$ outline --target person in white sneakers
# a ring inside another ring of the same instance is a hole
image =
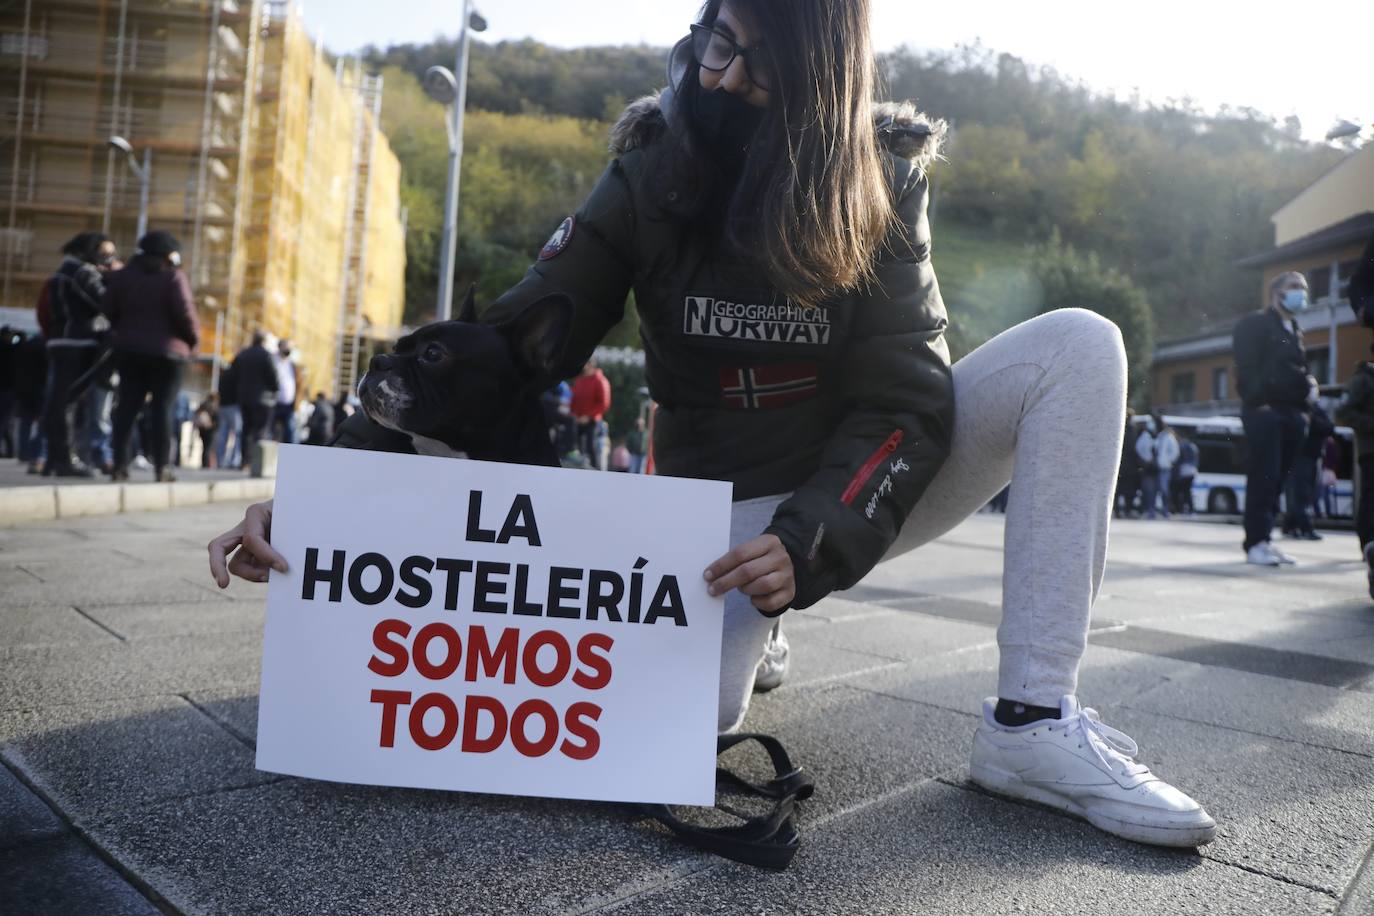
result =
[[[1266,307],[1239,320],[1233,334],[1238,390],[1242,400],[1241,416],[1249,449],[1244,517],[1246,562],[1255,565],[1276,566],[1296,562],[1273,545],[1270,539],[1278,496],[1307,430],[1307,409],[1317,396],[1317,382],[1309,373],[1298,316],[1309,309],[1308,283],[1302,273],[1290,270],[1271,280]]]
[[[1053,311],[1012,328],[951,366],[944,332],[949,325],[932,262],[928,175],[947,125],[917,114],[910,104],[874,104],[877,73],[868,0],[709,0],[671,54],[669,90],[633,104],[613,134],[617,158],[583,207],[554,234],[523,281],[491,305],[482,319],[493,324],[550,295],[566,296],[575,308],[563,369],[579,366],[618,321],[631,287],[646,341],[650,394],[661,407],[654,423],[654,462],[665,475],[727,479],[735,485],[729,551],[702,572],[712,593],[726,596],[717,723],[723,733],[741,727],[758,676],[777,677],[764,653],[784,647],[775,617],[857,584],[881,559],[898,556],[951,530],[1009,485],[998,694],[976,736],[972,778],[995,793],[1056,804],[1117,835],[1170,846],[1210,841],[1216,826],[1202,807],[1131,760],[1135,744],[1079,708],[1074,697],[1092,603],[1100,586],[1124,426],[1127,363],[1120,331],[1111,321],[1081,308]],[[286,563],[268,544],[271,505],[251,506],[243,523],[209,543],[210,565],[221,588],[233,573],[259,582]]]

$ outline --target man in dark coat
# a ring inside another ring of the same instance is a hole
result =
[[[1240,320],[1235,328],[1233,344],[1237,371],[1237,385],[1243,404],[1241,416],[1250,451],[1245,508],[1245,537],[1243,546],[1250,564],[1274,566],[1296,562],[1273,546],[1270,539],[1279,490],[1293,464],[1307,428],[1307,409],[1316,396],[1317,382],[1309,373],[1297,316],[1309,308],[1307,280],[1300,272],[1283,272],[1271,282],[1267,307]]]
[[[265,347],[266,334],[259,330],[254,333],[251,344],[237,354],[231,367],[237,386],[237,400],[242,416],[242,462],[246,469],[251,469],[257,441],[262,438],[270,421],[279,383],[271,355]]]

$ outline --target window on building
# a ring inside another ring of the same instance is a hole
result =
[[[1229,398],[1229,369],[1225,367],[1213,368],[1211,382],[1211,398],[1215,401],[1221,401]]]
[[[1314,302],[1325,298],[1331,293],[1331,266],[1321,266],[1304,271],[1309,287],[1309,299]]]
[[[1191,372],[1174,374],[1171,378],[1170,393],[1170,402],[1176,404],[1190,403],[1194,400],[1195,390],[1195,374]]]

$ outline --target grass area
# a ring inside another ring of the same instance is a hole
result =
[[[991,337],[1036,313],[1041,297],[1038,285],[1030,274],[1025,241],[1004,238],[989,229],[943,220],[933,227],[933,261],[951,322],[949,340],[953,357],[957,359]]]

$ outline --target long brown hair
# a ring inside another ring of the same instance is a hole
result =
[[[770,104],[757,131],[725,214],[725,238],[737,251],[750,252],[766,271],[772,285],[800,306],[815,306],[832,294],[872,282],[875,256],[895,221],[890,189],[874,126],[873,103],[878,76],[870,38],[870,0],[707,0],[698,19],[712,25],[725,1],[766,44],[774,68]],[[679,92],[700,92],[696,66],[690,66]]]

